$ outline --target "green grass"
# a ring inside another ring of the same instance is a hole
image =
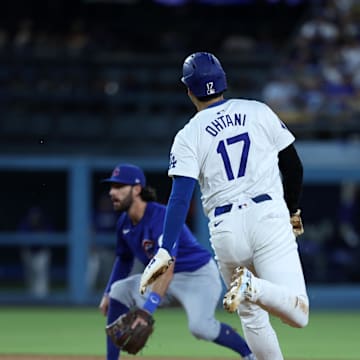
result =
[[[96,308],[34,308],[0,307],[0,354],[26,354],[101,355],[105,355],[104,329],[105,319]],[[273,318],[273,323],[278,335],[286,359],[309,359],[360,360],[360,312],[312,312],[309,325],[304,329],[294,329]],[[233,352],[227,349],[205,341],[196,339],[188,332],[186,314],[180,309],[160,309],[155,314],[155,332],[141,356],[219,357],[238,358]],[[235,314],[229,314],[219,310],[216,317],[220,320],[226,322],[241,331],[239,320]]]

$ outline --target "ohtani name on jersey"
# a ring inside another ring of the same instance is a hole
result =
[[[205,129],[209,134],[215,137],[218,134],[224,129],[230,126],[244,126],[245,124],[246,118],[246,114],[240,114],[236,113],[232,116],[228,114],[220,116],[211,122],[211,125],[208,125]]]

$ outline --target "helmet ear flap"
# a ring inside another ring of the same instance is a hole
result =
[[[196,97],[204,97],[222,92],[227,89],[226,75],[219,60],[211,53],[203,52],[197,52],[187,57],[184,62],[183,67],[183,75],[181,80],[191,91]]]

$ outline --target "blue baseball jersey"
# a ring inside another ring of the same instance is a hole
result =
[[[166,209],[165,206],[155,202],[148,202],[143,218],[134,226],[127,213],[121,214],[117,222],[117,235],[116,254],[120,260],[133,261],[135,257],[146,266],[162,244],[163,227]],[[174,272],[191,272],[196,270],[208,263],[212,255],[207,249],[200,245],[188,227],[184,224],[177,243],[177,251]],[[127,276],[129,274],[122,274]]]

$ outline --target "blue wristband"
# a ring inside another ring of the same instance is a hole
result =
[[[143,309],[147,311],[152,315],[160,304],[161,300],[161,296],[157,293],[155,292],[151,292],[148,297],[143,307]]]

